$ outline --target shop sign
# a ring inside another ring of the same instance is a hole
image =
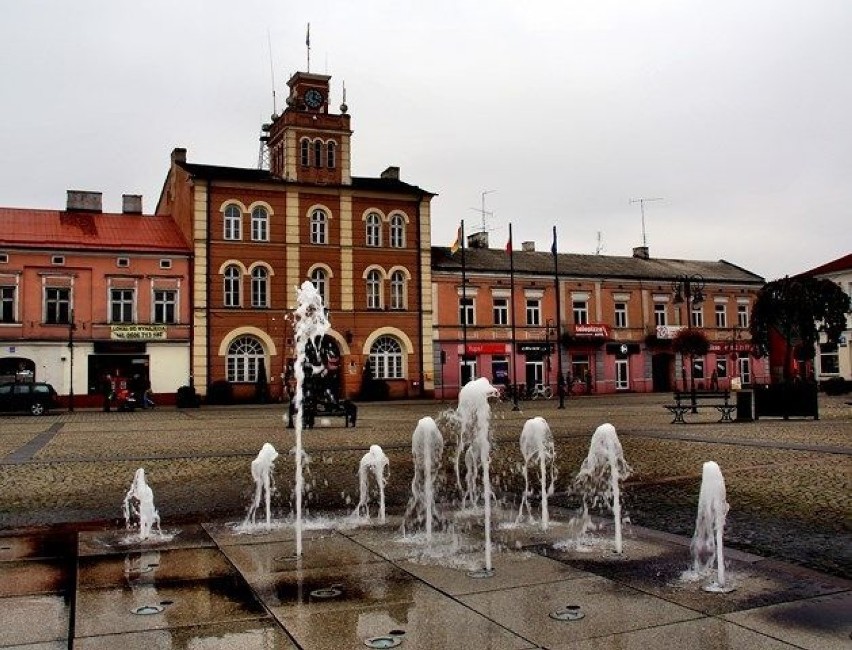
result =
[[[541,342],[539,343],[518,343],[518,350],[520,354],[550,354],[552,350],[552,343]]]
[[[615,354],[621,357],[625,357],[630,354],[638,354],[640,351],[640,345],[637,343],[609,343],[606,347],[606,352],[609,354]]]
[[[111,335],[111,339],[116,340],[165,340],[167,337],[167,326],[163,325],[126,324],[128,325],[113,325],[110,327]]]
[[[656,328],[656,337],[659,339],[671,339],[675,338],[678,333],[686,327],[684,326],[662,325],[658,325]]]
[[[490,354],[495,354],[499,355],[508,354],[508,345],[504,343],[467,343],[467,351],[469,355]],[[461,345],[458,350],[461,352]]]
[[[587,324],[578,324],[574,325],[574,336],[579,337],[610,338],[610,330],[608,324],[591,323]]]
[[[738,352],[747,353],[751,354],[753,351],[753,346],[750,342],[744,341],[738,341],[734,342],[726,341],[721,342],[711,342],[710,345],[709,352],[717,354],[726,354]]]

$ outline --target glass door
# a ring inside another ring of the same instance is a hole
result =
[[[629,390],[629,363],[627,359],[616,359],[615,364],[616,386],[615,384],[616,390]]]

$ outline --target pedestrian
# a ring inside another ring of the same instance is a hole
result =
[[[111,376],[108,372],[104,377],[101,383],[101,393],[103,397],[103,412],[110,412],[110,405],[114,390]]]

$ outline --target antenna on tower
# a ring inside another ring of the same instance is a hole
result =
[[[498,190],[494,189],[491,190],[486,190],[481,192],[481,208],[470,208],[470,209],[480,213],[481,217],[481,232],[487,232],[489,229],[486,223],[486,216],[493,216],[494,212],[486,211],[485,206],[485,198],[487,194],[494,193]]]
[[[273,105],[273,114],[277,116],[276,96],[275,83],[274,68],[272,50],[270,29],[267,30],[268,43],[269,57],[271,78],[271,82]]]
[[[307,68],[306,72],[310,73],[310,22],[308,22],[307,25],[306,37],[307,59]]]
[[[641,212],[642,222],[642,243],[643,247],[647,247],[644,206],[645,201],[646,202],[658,201],[665,200],[661,197],[656,197],[652,198],[644,198],[630,199],[630,204],[639,203]]]

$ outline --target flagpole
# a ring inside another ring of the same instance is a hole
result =
[[[462,319],[463,340],[462,363],[462,368],[467,368],[467,324],[468,316],[466,294],[466,251],[464,225],[464,221],[462,219],[459,232],[460,236],[461,258],[462,284],[462,312],[464,315]],[[461,381],[462,378],[460,374],[459,383],[459,389],[462,386]]]
[[[553,239],[552,250],[554,265],[554,284],[556,295],[556,317],[557,329],[555,338],[557,349],[557,361],[558,365],[557,380],[557,390],[559,397],[559,409],[564,409],[564,396],[565,390],[562,366],[561,325],[561,301],[558,270],[557,237],[556,227],[554,224],[553,229]]]
[[[511,346],[513,393],[513,411],[520,410],[518,404],[517,367],[516,346],[515,302],[514,262],[513,261],[513,246],[512,225],[510,222],[509,227],[509,250],[510,272],[510,301],[511,307],[509,315],[511,322]]]

